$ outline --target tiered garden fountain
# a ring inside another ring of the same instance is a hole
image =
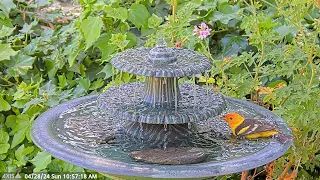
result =
[[[211,62],[205,56],[190,50],[178,48],[168,48],[163,40],[160,40],[156,47],[150,49],[146,48],[130,49],[116,55],[111,62],[118,70],[146,77],[145,83],[129,83],[110,88],[103,94],[84,97],[66,102],[45,112],[35,122],[32,129],[32,136],[35,144],[45,151],[56,157],[76,165],[110,175],[120,176],[125,179],[154,178],[202,178],[233,173],[254,168],[272,161],[281,156],[292,144],[292,138],[280,141],[276,138],[269,138],[252,141],[240,140],[233,142],[229,140],[230,131],[225,122],[219,118],[227,112],[237,112],[247,117],[263,119],[276,125],[282,134],[292,135],[290,129],[280,118],[264,108],[246,101],[223,96],[212,91],[208,88],[199,86],[192,83],[178,83],[178,78],[198,74],[211,68]]]

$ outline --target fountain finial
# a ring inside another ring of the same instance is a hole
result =
[[[150,61],[153,65],[157,65],[159,66],[169,64],[174,62],[177,60],[174,49],[172,48],[168,48],[167,45],[166,41],[162,38],[158,40],[158,42],[155,47],[150,50],[149,53],[149,57],[148,55],[149,63]]]

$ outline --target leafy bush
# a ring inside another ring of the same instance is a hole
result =
[[[116,53],[132,47],[144,46],[153,46],[161,36],[174,45],[196,50],[203,53],[213,60],[214,65],[210,73],[198,76],[197,83],[206,82],[202,79],[209,78],[209,82],[218,92],[239,98],[247,98],[268,108],[285,119],[292,129],[295,136],[294,145],[287,153],[265,169],[267,178],[300,178],[311,179],[319,176],[320,158],[319,126],[320,122],[319,58],[320,54],[319,41],[320,24],[319,13],[320,4],[316,1],[303,1],[299,0],[285,1],[276,0],[250,1],[207,0],[203,1],[171,1],[155,0],[125,1],[79,0],[83,10],[80,16],[70,23],[61,23],[62,15],[55,11],[40,18],[36,8],[50,4],[48,0],[35,1],[17,0],[2,0],[0,4],[0,122],[0,172],[18,172],[25,173],[42,171],[51,172],[83,172],[83,169],[57,159],[52,158],[49,154],[40,151],[32,142],[30,136],[30,128],[35,118],[47,109],[67,100],[90,94],[98,93],[111,86],[141,78],[115,69],[108,63]],[[194,26],[205,22],[211,29],[211,35],[202,40],[193,33]],[[216,178],[218,179],[237,178],[238,174]]]

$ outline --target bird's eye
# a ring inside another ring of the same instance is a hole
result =
[[[229,119],[232,120],[234,118],[230,117]]]

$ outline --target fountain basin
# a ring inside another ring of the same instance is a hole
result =
[[[275,138],[260,139],[255,141],[241,140],[233,143],[228,140],[230,132],[225,122],[219,119],[219,117],[213,117],[197,123],[197,131],[202,133],[200,138],[194,141],[195,146],[203,148],[209,152],[209,158],[205,161],[201,163],[184,165],[167,165],[149,164],[135,161],[128,156],[129,152],[139,149],[143,149],[143,142],[138,141],[132,144],[125,141],[125,138],[121,140],[121,130],[125,121],[120,119],[116,119],[98,108],[97,101],[98,95],[92,95],[69,101],[50,109],[38,117],[34,123],[31,130],[32,139],[35,144],[43,150],[51,154],[55,157],[84,168],[91,169],[105,174],[116,175],[128,178],[130,176],[145,178],[201,178],[229,174],[251,169],[268,163],[278,158],[286,152],[292,143],[292,138],[281,142]],[[291,135],[291,131],[284,121],[276,115],[262,107],[246,101],[225,97],[227,108],[223,113],[234,111],[241,113],[254,118],[260,118],[262,117],[278,126],[281,133]],[[120,139],[120,142],[115,141],[114,143],[106,144],[100,143],[107,135],[115,136]],[[205,143],[199,140],[204,139]]]

